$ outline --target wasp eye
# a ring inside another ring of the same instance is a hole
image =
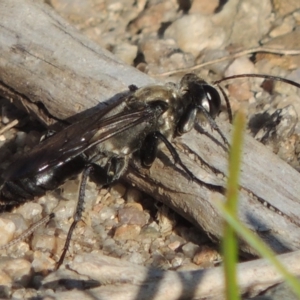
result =
[[[219,113],[221,105],[221,99],[218,91],[213,86],[209,85],[204,85],[203,88],[206,96],[205,99],[202,100],[202,105],[210,114],[213,118]]]

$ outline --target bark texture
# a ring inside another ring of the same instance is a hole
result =
[[[1,0],[0,5],[1,16],[0,23],[0,95],[10,99],[49,126],[58,119],[65,119],[81,111],[88,110],[102,102],[117,99],[131,83],[140,86],[154,83],[153,79],[135,69],[120,62],[111,54],[86,38],[54,12],[51,8],[44,4],[28,0]],[[201,134],[194,130],[175,141],[182,160],[198,179],[192,182],[179,167],[175,167],[169,154],[164,150],[149,171],[141,169],[134,163],[125,178],[135,184],[141,189],[170,206],[182,215],[205,230],[213,237],[221,238],[223,221],[214,204],[215,199],[222,199],[226,180],[228,155],[215,133]],[[297,172],[247,135],[244,147],[239,208],[239,216],[246,225],[264,239],[271,248],[279,254],[291,250],[300,249],[300,178]],[[220,127],[230,141],[230,125],[217,121]],[[242,242],[241,249],[247,253],[253,253],[252,249]]]

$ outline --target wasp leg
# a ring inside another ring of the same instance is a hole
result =
[[[149,167],[151,166],[155,159],[157,155],[158,147],[158,143],[160,139],[166,146],[173,158],[175,164],[181,166],[181,167],[192,180],[196,180],[196,178],[193,174],[184,164],[181,160],[176,150],[172,144],[169,141],[161,132],[157,131],[151,133],[146,137],[142,147],[143,151],[141,151],[141,160],[143,165]]]
[[[84,210],[84,202],[86,185],[88,177],[90,173],[94,166],[92,165],[88,165],[84,170],[82,174],[82,176],[79,193],[78,201],[73,223],[72,223],[67,236],[63,250],[63,251],[58,262],[56,266],[57,270],[62,264],[64,260],[66,254],[68,250],[73,232],[77,224],[81,219],[83,210]]]
[[[198,108],[194,105],[190,105],[187,109],[186,111],[181,117],[178,123],[177,128],[177,132],[179,135],[183,135],[185,133],[189,132],[194,126],[196,121],[198,110]]]
[[[197,105],[197,107],[204,115],[208,121],[212,129],[217,131],[222,139],[223,139],[224,143],[230,148],[230,145],[228,141],[224,135],[215,121],[210,115],[205,108],[200,105]]]
[[[106,172],[107,179],[107,183],[105,184],[110,184],[116,180],[119,179],[126,169],[128,165],[128,163],[125,157],[114,157],[110,159],[107,165]]]
[[[40,141],[41,142],[53,136],[56,132],[57,131],[52,130],[48,130],[46,133],[41,136]]]
[[[143,142],[140,152],[140,157],[142,165],[147,168],[151,167],[154,161],[157,156],[158,148],[158,137],[155,131],[152,133],[148,134]]]

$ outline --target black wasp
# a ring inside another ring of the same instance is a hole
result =
[[[214,120],[221,108],[221,99],[218,90],[194,74],[186,74],[177,85],[170,83],[165,85],[147,86],[139,89],[134,86],[130,86],[130,92],[127,97],[111,105],[103,111],[98,112],[69,126],[45,139],[30,152],[12,164],[2,175],[2,184],[0,194],[0,212],[44,194],[48,190],[52,190],[56,188],[72,175],[83,172],[79,195],[77,210],[67,238],[64,250],[57,266],[61,266],[69,245],[72,233],[82,214],[85,188],[88,177],[91,171],[97,169],[102,175],[100,181],[102,185],[107,185],[115,181],[124,173],[133,154],[138,152],[142,165],[149,168],[155,160],[160,143],[165,144],[173,157],[174,161],[185,171],[189,178],[195,179],[193,175],[181,161],[175,149],[171,143],[172,138],[190,131],[198,120],[199,114],[205,116],[212,128],[216,130],[227,145],[227,141]],[[229,117],[231,120],[231,111],[228,99],[222,89],[221,90],[226,101]],[[285,79],[269,77],[270,78],[296,84]],[[217,82],[216,84],[224,80],[234,78],[230,77]],[[253,76],[262,78],[264,75]],[[238,77],[248,77],[245,74]]]
[[[149,168],[157,156],[158,145],[160,141],[164,143],[170,151],[177,163],[181,164],[178,156],[170,141],[174,136],[183,134],[191,130],[197,120],[199,111],[207,118],[211,126],[218,131],[225,143],[228,142],[214,121],[221,107],[221,100],[217,90],[194,74],[185,74],[178,86],[171,83],[164,86],[159,85],[147,86],[139,89],[134,86],[130,86],[130,93],[125,99],[121,99],[104,110],[77,122],[50,136],[45,139],[31,151],[15,162],[2,174],[1,198],[0,209],[6,209],[18,205],[57,187],[73,174],[78,173],[90,165],[101,166],[105,171],[105,184],[110,184],[121,176],[127,168],[129,157],[139,149],[142,165]]]
[[[62,263],[68,247],[73,229],[81,217],[85,187],[88,176],[92,170],[97,169],[102,174],[100,182],[104,185],[108,185],[118,179],[124,172],[133,153],[138,151],[142,165],[149,168],[157,156],[159,143],[165,143],[176,163],[182,167],[191,179],[194,175],[184,166],[170,141],[174,136],[184,134],[192,129],[200,113],[206,117],[213,128],[217,130],[226,144],[228,142],[214,121],[221,107],[221,99],[217,90],[194,74],[186,74],[178,85],[170,83],[164,86],[147,86],[139,89],[131,85],[129,95],[124,99],[110,106],[104,111],[96,113],[90,117],[81,120],[52,135],[44,140],[31,151],[11,165],[2,175],[3,182],[0,194],[0,210],[4,210],[18,205],[31,199],[35,196],[41,196],[48,190],[53,190],[63,183],[67,178],[79,172],[83,172],[76,215],[69,232],[64,251],[58,264]]]

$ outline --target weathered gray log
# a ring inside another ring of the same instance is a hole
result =
[[[153,83],[154,80],[131,67],[120,62],[113,55],[85,37],[63,19],[49,6],[37,1],[27,0],[23,1],[19,0],[9,1],[5,0],[0,2],[0,49],[1,53],[0,60],[0,91],[1,95],[13,100],[17,105],[24,107],[27,111],[41,120],[45,124],[50,125],[57,119],[65,119],[77,113],[107,100],[118,97],[118,93],[128,90],[128,86],[133,83],[139,86]]]
[[[136,265],[126,261],[113,258],[98,254],[89,254],[85,255],[78,255],[70,265],[70,270],[76,271],[73,273],[68,273],[68,280],[80,281],[79,275],[87,276],[85,280],[87,286],[90,282],[98,287],[84,291],[79,290],[56,292],[55,299],[106,299],[114,300],[143,299],[160,300],[191,299],[224,299],[225,282],[223,266],[210,269],[179,272],[159,270]],[[237,271],[237,278],[241,294],[256,295],[268,287],[276,284],[282,281],[281,277],[276,271],[266,260],[261,259],[239,264]],[[281,255],[277,257],[285,267],[286,266],[292,274],[299,275],[300,271],[300,267],[298,262],[300,257],[300,251]],[[48,288],[55,286],[60,278],[67,278],[63,273],[53,273],[46,277],[43,283]]]
[[[56,119],[64,119],[80,111],[91,108],[101,102],[114,99],[131,84],[139,86],[153,83],[155,81],[134,68],[124,65],[113,56],[78,32],[46,5],[28,0],[1,0],[0,5],[0,95],[12,99],[17,105],[22,106],[46,124],[51,124]],[[157,160],[149,171],[132,168],[125,178],[135,184],[141,189],[170,206],[192,222],[200,226],[211,235],[219,239],[222,234],[223,221],[214,205],[214,199],[223,197],[221,190],[225,185],[227,170],[227,154],[224,148],[210,138],[194,131],[176,140],[181,158],[199,180],[192,182],[180,169],[174,166],[169,154],[161,156],[162,160]],[[297,172],[250,137],[246,137],[244,148],[244,160],[241,179],[241,188],[239,210],[239,216],[245,224],[264,239],[276,252],[281,253],[289,250],[300,249],[300,178]],[[230,141],[230,125],[217,121]],[[244,252],[253,252],[248,246],[242,243],[241,247]],[[264,205],[264,203],[276,207],[276,212]]]

